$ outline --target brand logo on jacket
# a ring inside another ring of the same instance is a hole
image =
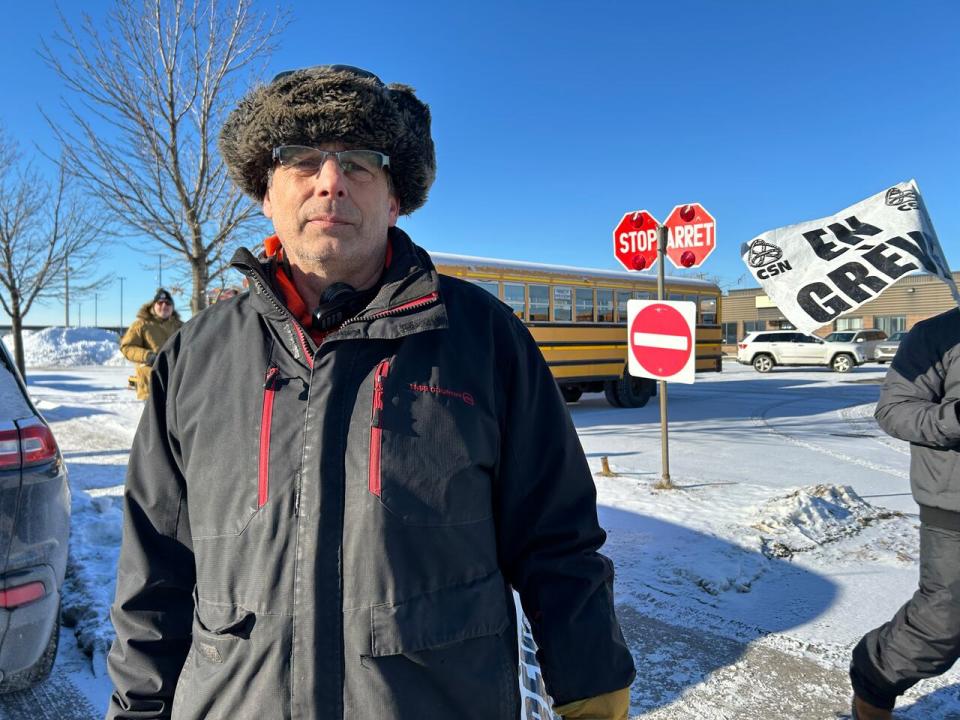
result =
[[[458,391],[425,384],[409,383],[409,389],[415,392],[428,393],[440,396],[454,397],[463,401],[466,405],[475,406],[475,400],[472,394],[468,392]]]

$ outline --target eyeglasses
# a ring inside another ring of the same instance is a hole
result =
[[[154,303],[158,305],[164,305],[171,306],[174,304],[170,301],[166,300],[158,300]]]
[[[320,65],[304,68],[283,71],[275,75],[271,81],[271,83],[300,71],[313,71],[322,70],[334,72],[342,72],[349,73],[362,78],[373,79],[379,87],[383,87],[383,82],[377,75],[364,69],[349,65],[339,64],[331,65]]]
[[[361,183],[371,182],[380,170],[389,166],[389,156],[379,152],[370,150],[358,150],[326,151],[306,146],[294,145],[286,145],[273,148],[272,157],[274,161],[304,179],[318,175],[329,156],[335,158],[341,171],[350,180]]]

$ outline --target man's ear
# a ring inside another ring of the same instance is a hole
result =
[[[389,211],[389,227],[394,227],[397,222],[400,208],[399,203],[395,196],[391,193],[388,197]]]
[[[262,206],[262,210],[265,217],[272,219],[272,207],[270,199],[270,191],[269,186],[264,195]]]

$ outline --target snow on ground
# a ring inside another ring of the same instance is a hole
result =
[[[609,535],[605,550],[615,561],[617,602],[626,637],[637,662],[639,676],[632,690],[632,718],[721,720],[758,717],[841,718],[850,697],[846,669],[850,650],[864,632],[886,621],[913,592],[917,583],[918,517],[908,486],[909,447],[883,434],[871,417],[884,368],[868,365],[842,376],[822,369],[776,370],[766,376],[729,362],[721,374],[699,374],[695,386],[669,385],[670,474],[676,489],[657,490],[661,458],[658,402],[639,409],[613,409],[598,395],[587,395],[570,408],[596,479],[601,521]],[[57,665],[75,681],[95,708],[104,708],[109,685],[103,678],[103,654],[112,636],[108,616],[119,544],[124,467],[142,406],[126,388],[126,368],[90,367],[71,370],[30,370],[30,389],[53,428],[69,465],[74,514],[70,572],[63,611],[89,660],[84,673],[77,648],[65,648]],[[899,718],[960,718],[959,671],[920,684],[901,703]],[[602,456],[606,456],[616,477],[600,476]]]
[[[80,327],[52,327],[37,331],[24,331],[23,336],[25,362],[27,367],[76,367],[96,365],[119,366],[131,366],[119,352],[119,338],[114,332],[98,328]],[[9,351],[13,352],[13,335],[7,335],[2,338]]]

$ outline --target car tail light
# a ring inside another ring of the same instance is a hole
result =
[[[0,469],[4,469],[19,468],[21,462],[19,437],[18,432],[15,428],[14,430],[8,430],[0,431]]]
[[[24,426],[18,430],[8,430],[0,431],[0,469],[8,469],[31,466],[44,463],[56,458],[58,450],[54,437],[48,427],[41,423]]]
[[[0,607],[5,608],[13,608],[33,601],[42,598],[46,594],[44,586],[42,582],[37,581],[18,586],[11,588],[0,590]]]
[[[745,343],[739,343],[738,346],[738,348],[742,350],[747,348],[747,344]]]
[[[24,426],[20,431],[20,448],[24,467],[47,462],[56,458],[58,450],[54,437],[48,427],[43,424]]]

